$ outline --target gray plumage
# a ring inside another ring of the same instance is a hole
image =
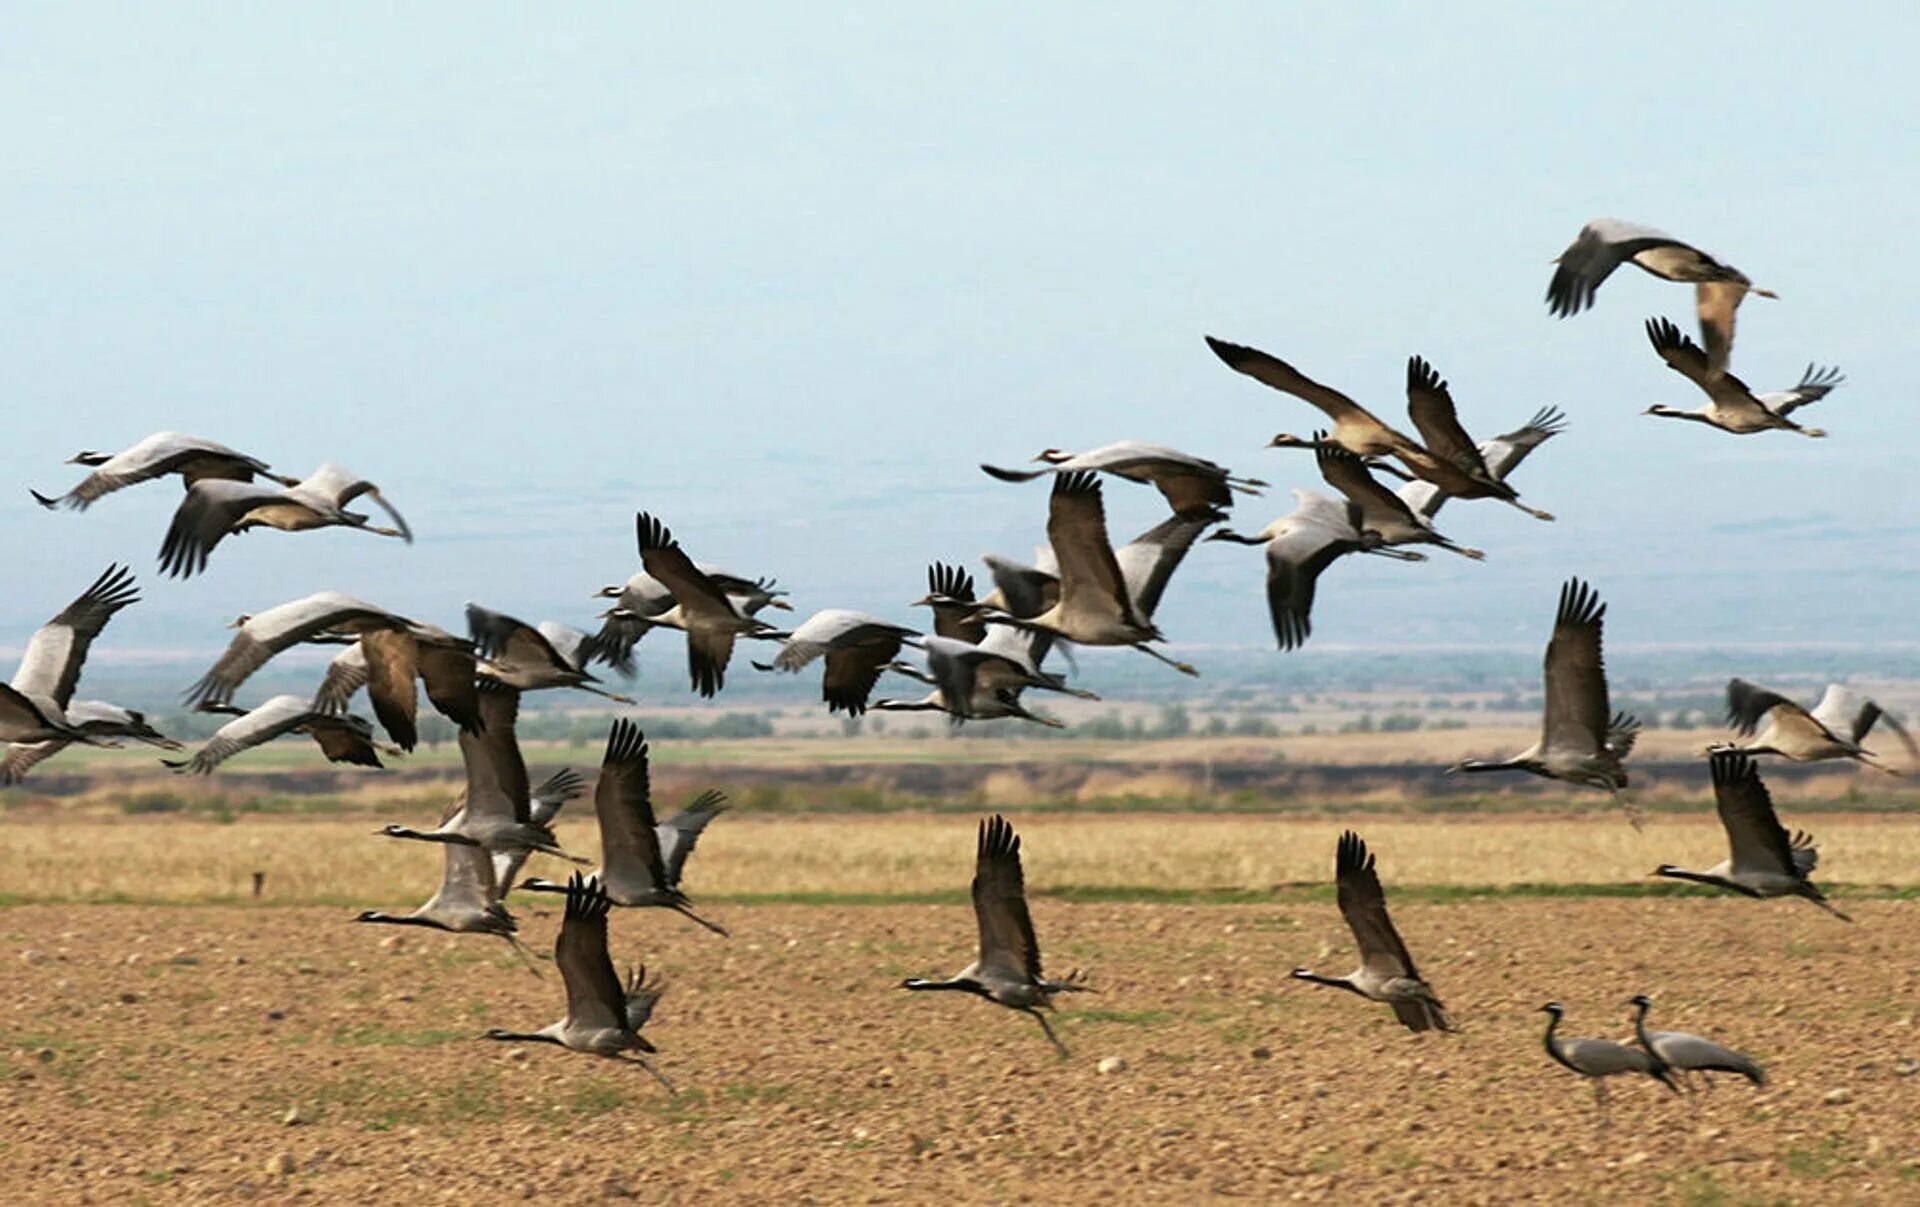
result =
[[[1052,1009],[1052,997],[1063,992],[1088,992],[1077,970],[1059,983],[1044,978],[1040,952],[1025,895],[1019,838],[1001,815],[981,821],[978,832],[975,870],[971,891],[979,938],[978,957],[955,977],[942,981],[914,978],[903,981],[900,987],[907,990],[966,992],[1033,1017],[1062,1059],[1069,1054],[1041,1010]]]
[[[1742,1076],[1755,1086],[1766,1086],[1767,1080],[1763,1067],[1751,1057],[1691,1033],[1649,1031],[1646,1021],[1652,1002],[1643,993],[1629,1000],[1636,1009],[1634,1022],[1637,1040],[1644,1049],[1681,1074],[1692,1073],[1727,1072]]]

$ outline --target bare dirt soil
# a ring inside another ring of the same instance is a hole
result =
[[[1399,906],[1400,929],[1464,1029],[1458,1036],[1410,1036],[1380,1006],[1285,978],[1296,962],[1344,973],[1353,965],[1348,937],[1332,905],[1071,904],[1042,898],[1034,911],[1051,973],[1084,967],[1101,993],[1065,999],[1057,1024],[1073,1055],[1057,1060],[1031,1020],[968,997],[898,992],[900,977],[950,974],[970,960],[974,925],[966,906],[724,906],[713,910],[736,934],[725,941],[663,911],[623,911],[613,925],[616,960],[646,961],[671,982],[650,1033],[680,1094],[671,1098],[640,1070],[545,1047],[480,1042],[486,1026],[537,1029],[564,1010],[558,975],[530,976],[499,940],[354,924],[337,908],[18,906],[0,913],[10,992],[0,1010],[0,1182],[13,1202],[505,1200],[711,1202],[1276,1200],[1828,1202],[1920,1198],[1920,1036],[1912,902],[1856,901],[1850,927],[1799,901],[1520,899]],[[1614,1083],[1614,1128],[1598,1134],[1589,1087],[1545,1058],[1537,1007],[1550,997],[1567,1004],[1569,1034],[1626,1036],[1629,994],[1653,994],[1657,1025],[1699,1031],[1756,1054],[1772,1075],[1764,1091],[1729,1078],[1706,1093],[1678,1097],[1649,1081]],[[557,914],[524,910],[523,936],[549,951]]]

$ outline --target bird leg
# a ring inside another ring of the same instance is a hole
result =
[[[730,937],[730,933],[722,926],[704,919],[695,914],[683,904],[674,904],[673,908],[698,924],[723,937]]]
[[[628,696],[607,691],[591,685],[582,683],[573,685],[579,689],[601,696],[615,702],[631,705],[637,703],[634,699]]]
[[[1189,664],[1175,660],[1155,650],[1144,642],[1134,643],[1133,648],[1137,649],[1187,675],[1199,678],[1200,672]]]
[[[1554,515],[1543,510],[1532,508],[1515,498],[1501,500],[1541,521],[1551,521],[1555,519]]]
[[[624,1062],[638,1065],[662,1085],[671,1096],[677,1096],[677,1090],[673,1083],[642,1057],[616,1057]]]
[[[1060,1059],[1064,1060],[1069,1057],[1069,1052],[1065,1045],[1058,1038],[1045,1016],[1037,1009],[1028,1006],[1024,1011],[1036,1019],[1049,1041],[1055,1049]]]
[[[1621,807],[1632,827],[1638,832],[1644,831],[1644,813],[1634,801],[1613,789],[1613,797],[1614,803]]]
[[[1605,1077],[1595,1077],[1593,1080],[1595,1092],[1595,1100],[1598,1110],[1597,1131],[1604,1133],[1610,1123],[1610,1117],[1607,1087]]]
[[[525,947],[513,935],[502,935],[501,937],[509,944],[528,971],[537,977],[542,976]]]

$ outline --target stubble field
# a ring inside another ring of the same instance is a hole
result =
[[[1639,835],[1618,821],[1368,821],[1400,928],[1462,1027],[1460,1036],[1410,1036],[1381,1008],[1285,977],[1297,962],[1347,972],[1351,942],[1324,887],[1330,868],[1334,821],[1155,817],[1021,819],[1036,922],[1051,972],[1084,968],[1100,993],[1065,998],[1056,1023],[1073,1056],[1059,1061],[1030,1020],[972,999],[898,992],[901,977],[950,974],[971,959],[970,826],[954,818],[722,820],[693,860],[690,890],[736,937],[725,941],[665,912],[622,911],[612,926],[616,961],[654,967],[671,984],[650,1031],[675,1097],[635,1069],[542,1047],[480,1042],[485,1027],[538,1028],[563,1012],[558,975],[531,976],[499,940],[350,924],[347,903],[391,907],[424,898],[437,874],[437,851],[370,838],[365,821],[11,825],[0,927],[12,981],[0,1034],[0,1181],[39,1201],[392,1200],[914,1201],[1317,1199],[1745,1202],[1903,1200],[1920,1193],[1920,970],[1912,959],[1914,828],[1901,819],[1816,818],[1850,927],[1802,903],[1630,895],[1654,862],[1717,859],[1710,824],[1660,819]],[[1700,1031],[1757,1054],[1773,1076],[1764,1091],[1733,1083],[1681,1098],[1648,1081],[1614,1084],[1614,1127],[1597,1133],[1589,1089],[1540,1050],[1541,1002],[1563,1000],[1570,1034],[1626,1036],[1630,993],[1654,996],[1657,1025]],[[550,951],[559,911],[534,898],[516,904],[529,947]],[[242,896],[235,879],[266,863],[267,897],[212,905],[187,901]],[[1563,883],[1572,877],[1592,896],[1474,887]],[[301,852],[327,874],[307,883],[293,871]],[[85,865],[99,877],[89,892],[70,888]],[[117,893],[138,904],[65,904]],[[562,836],[592,855],[584,826]]]

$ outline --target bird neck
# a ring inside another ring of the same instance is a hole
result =
[[[394,915],[377,912],[370,912],[359,917],[357,921],[368,923],[416,926],[437,929],[447,929],[442,925],[423,918],[410,915]]]
[[[1529,768],[1528,760],[1521,758],[1496,761],[1471,759],[1463,760],[1454,767],[1456,771],[1470,773],[1486,772]]]
[[[1346,990],[1362,997],[1367,996],[1352,981],[1350,977],[1328,977],[1305,970],[1295,970],[1292,974],[1295,978],[1317,984]]]
[[[1710,417],[1706,413],[1696,410],[1686,410],[1662,404],[1656,404],[1648,408],[1647,413],[1651,415],[1681,419],[1705,423],[1711,423]]]
[[[1646,1024],[1647,1015],[1650,1009],[1650,1003],[1644,1002],[1635,1003],[1635,1017],[1634,1021],[1636,1038],[1642,1047],[1650,1054],[1654,1054],[1654,1047],[1650,1039]]]
[[[985,990],[978,984],[970,980],[962,979],[935,981],[914,978],[903,981],[903,988],[918,991],[954,991],[967,992],[985,996]]]

